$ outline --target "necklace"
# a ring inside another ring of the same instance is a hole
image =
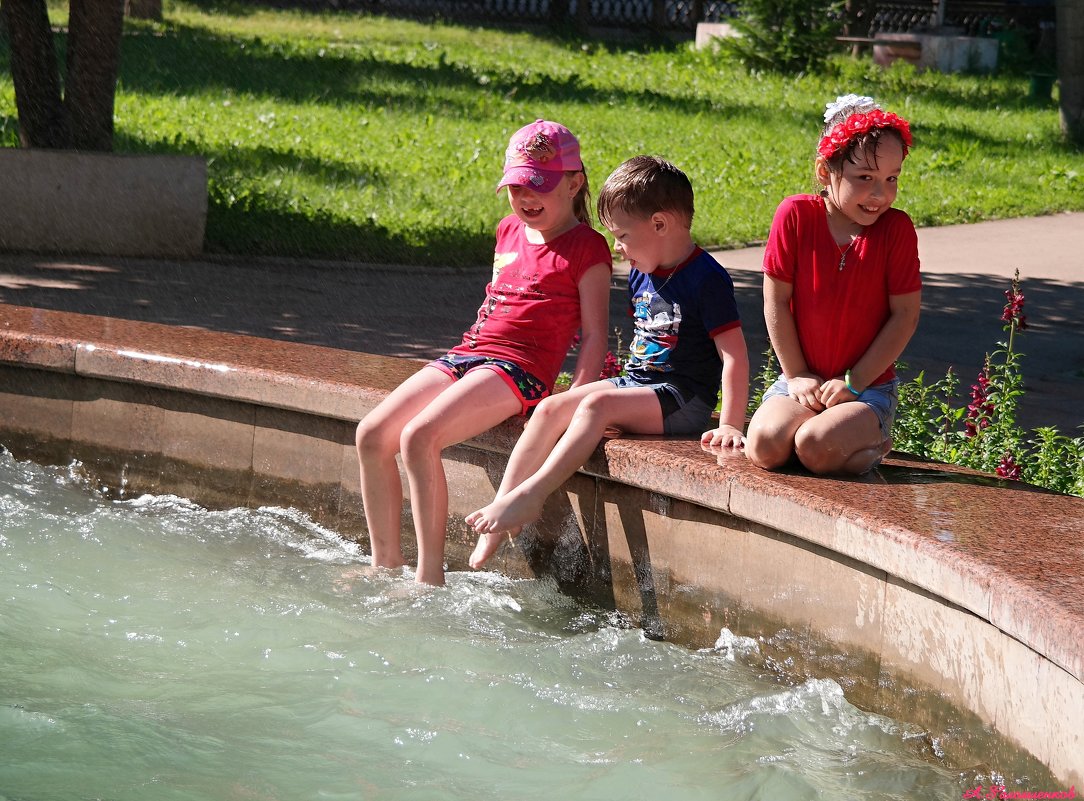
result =
[[[676,273],[677,269],[675,268],[673,272],[666,278],[662,284],[654,288],[654,294],[659,295],[664,287],[665,287]]]
[[[846,249],[842,250],[838,267],[838,271],[842,271],[844,268],[846,263],[846,259],[849,252],[857,239],[857,236],[851,238],[851,240]]]

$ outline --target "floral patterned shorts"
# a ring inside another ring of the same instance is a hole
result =
[[[542,381],[513,363],[505,360],[479,355],[464,355],[449,353],[428,364],[458,380],[474,369],[489,369],[500,375],[521,401],[521,414],[524,415],[549,394],[549,390]]]

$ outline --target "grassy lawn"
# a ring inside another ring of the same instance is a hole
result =
[[[164,24],[127,23],[116,106],[116,151],[200,154],[209,158],[210,188],[207,246],[212,251],[339,258],[371,262],[485,265],[491,260],[493,229],[508,205],[494,193],[507,138],[514,129],[540,116],[564,122],[579,136],[593,188],[626,157],[644,152],[667,156],[689,174],[698,195],[694,234],[704,246],[740,245],[763,239],[780,197],[812,188],[812,158],[823,104],[838,93],[867,92],[912,121],[916,146],[906,165],[898,203],[922,226],[1084,209],[1084,155],[1060,144],[1056,107],[1029,102],[1027,77],[923,75],[904,65],[883,70],[868,61],[839,56],[824,74],[793,78],[752,74],[684,44],[670,47],[561,39],[494,28],[420,23],[356,14],[315,14],[167,1]],[[18,144],[6,42],[0,42],[0,146]]]

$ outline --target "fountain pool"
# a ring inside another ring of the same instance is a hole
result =
[[[715,649],[691,650],[646,638],[616,613],[584,606],[559,593],[548,580],[512,580],[490,573],[451,573],[447,589],[424,591],[406,577],[371,572],[358,548],[296,511],[280,508],[208,510],[169,494],[113,500],[95,492],[74,468],[47,468],[16,460],[0,452],[0,654],[0,798],[7,799],[389,799],[535,798],[826,799],[951,799],[986,779],[940,765],[923,730],[854,708],[833,680],[789,682],[759,658],[756,642],[722,632]]]

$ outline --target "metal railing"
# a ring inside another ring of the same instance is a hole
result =
[[[574,24],[582,27],[619,28],[673,32],[693,32],[698,22],[718,22],[741,15],[741,0],[264,0],[268,2],[318,9],[329,8],[356,9],[392,15],[476,22],[505,22],[535,24]],[[872,0],[853,0],[848,4],[849,32],[871,36],[883,32],[922,32],[949,26],[969,35],[991,35],[1002,29],[1013,28],[1037,31],[1040,22],[1054,18],[1054,0]]]
[[[428,17],[437,16],[454,20],[542,23],[570,22],[588,26],[623,28],[647,28],[670,31],[693,31],[698,22],[714,22],[735,16],[737,4],[726,0],[353,0],[346,0],[345,6],[359,6],[366,10],[391,14]],[[332,0],[299,0],[301,5],[322,6],[339,3]]]

